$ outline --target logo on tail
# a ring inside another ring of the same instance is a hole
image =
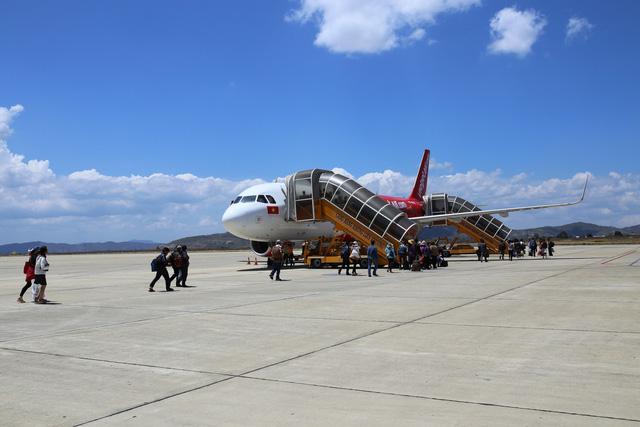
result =
[[[416,199],[422,201],[424,196],[426,195],[428,176],[429,166],[430,150],[426,149],[423,156],[422,161],[414,186],[413,190],[410,196],[411,199]]]

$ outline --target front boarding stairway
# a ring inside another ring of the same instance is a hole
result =
[[[436,221],[431,224],[434,226],[453,226],[457,228],[459,233],[463,233],[477,241],[484,239],[490,252],[495,253],[499,252],[498,246],[501,241],[507,241],[512,230],[499,220],[491,215],[481,213],[482,209],[459,197],[440,193],[438,194],[432,194],[425,197],[427,215],[434,215],[450,213],[469,212],[478,212],[478,216],[473,216],[456,220],[446,220]]]
[[[295,221],[331,221],[337,231],[344,231],[366,247],[374,239],[381,265],[385,263],[386,245],[391,242],[397,254],[400,242],[415,238],[422,228],[409,219],[407,215],[353,180],[327,170],[315,169],[296,173],[286,178],[287,204],[286,220]]]

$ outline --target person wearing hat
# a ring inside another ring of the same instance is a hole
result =
[[[282,248],[282,242],[279,240],[277,240],[271,251],[271,255],[273,262],[274,267],[269,276],[272,281],[275,274],[275,281],[281,281],[280,274],[281,269],[284,256]]]

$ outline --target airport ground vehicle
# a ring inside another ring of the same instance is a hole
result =
[[[309,265],[313,268],[319,268],[326,266],[339,267],[342,263],[342,259],[340,254],[343,243],[353,243],[353,238],[344,233],[330,238],[318,238],[310,239],[305,246],[305,249],[302,255],[305,265]],[[367,268],[366,250],[366,246],[360,244],[360,253],[361,257],[360,264],[361,268]],[[384,265],[379,262],[379,267]]]
[[[458,237],[457,235],[449,245],[448,238],[438,238],[436,241],[436,245],[443,248],[443,257],[450,257],[451,255],[466,254],[476,254],[476,249],[472,244],[464,243],[456,244]]]

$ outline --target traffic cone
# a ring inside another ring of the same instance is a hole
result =
[[[257,257],[256,256],[254,265],[258,265]]]
[[[250,258],[249,256],[248,258],[247,265],[251,265]]]

